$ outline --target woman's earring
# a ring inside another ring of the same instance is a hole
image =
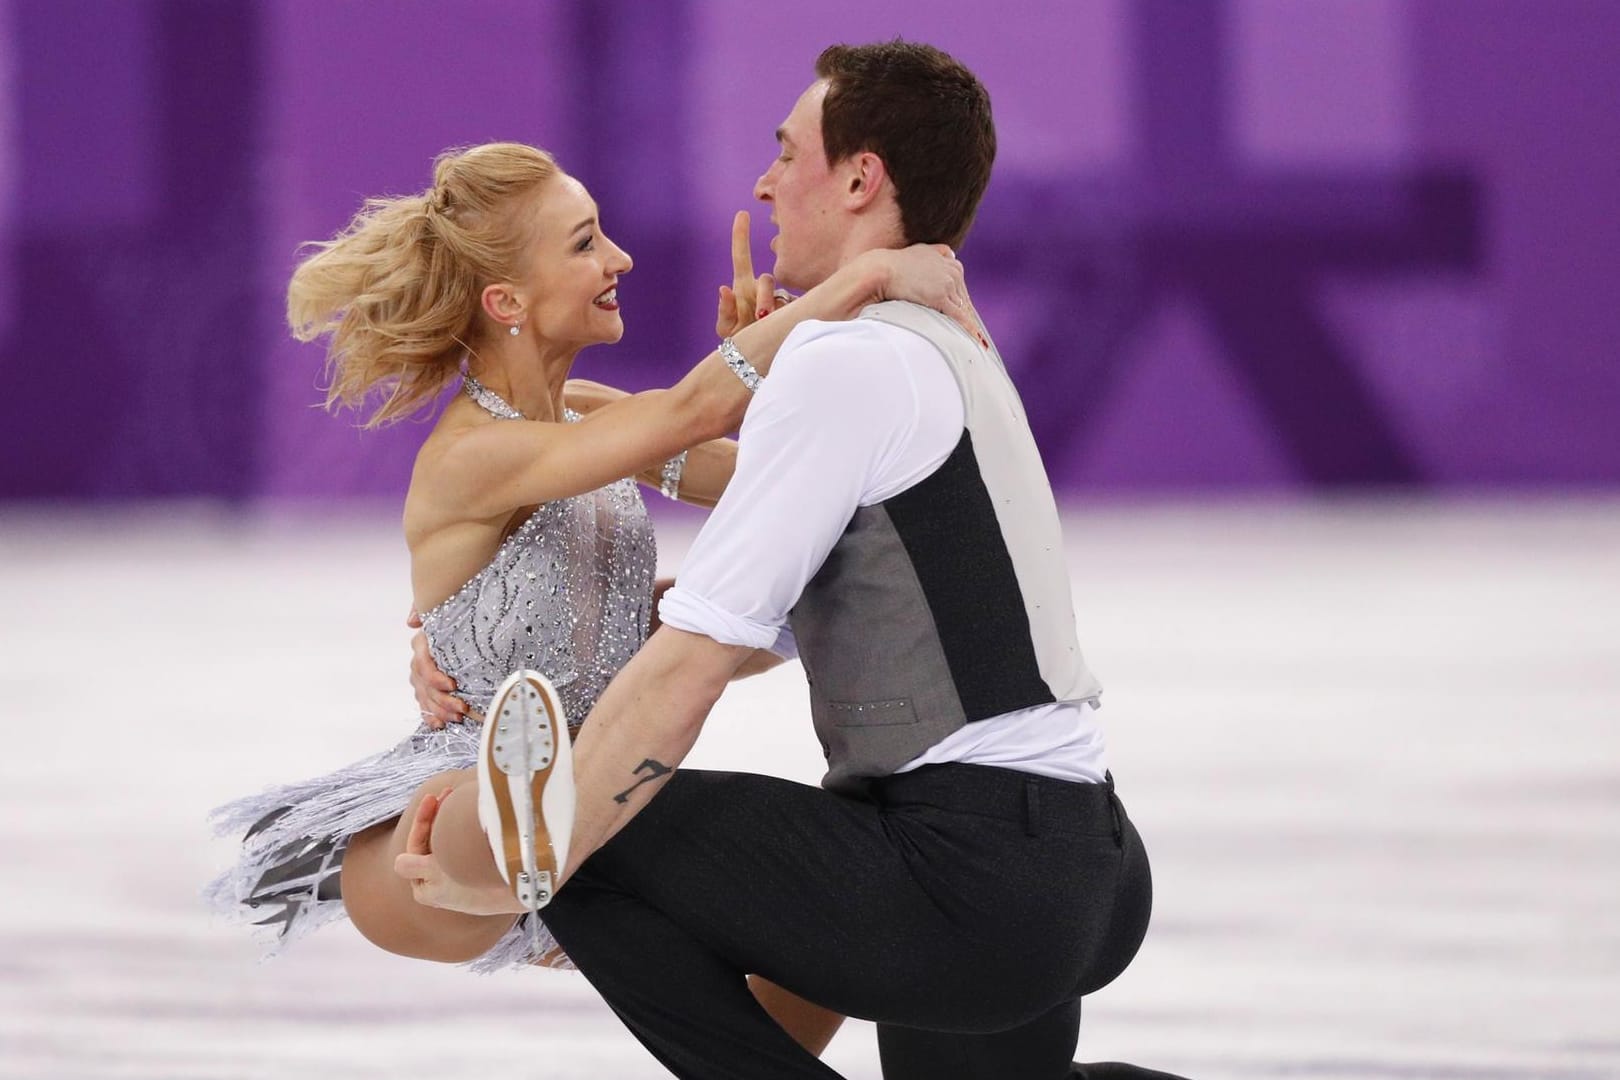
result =
[[[520,332],[520,324],[515,324],[510,327],[509,332],[511,336],[518,336]]]

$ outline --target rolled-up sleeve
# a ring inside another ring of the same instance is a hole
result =
[[[692,545],[674,587],[664,594],[659,613],[665,625],[711,637],[718,642],[795,654],[790,633],[782,640],[785,618],[870,491],[880,486],[881,474],[915,429],[919,405],[909,365],[898,361],[893,328],[851,323],[806,323],[793,330],[743,419],[734,478]]]

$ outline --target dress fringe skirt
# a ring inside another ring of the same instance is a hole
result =
[[[419,786],[440,772],[474,767],[480,750],[480,729],[476,724],[457,723],[435,731],[423,726],[389,751],[361,760],[322,777],[278,787],[219,807],[210,815],[218,836],[241,836],[241,854],[235,866],[207,885],[204,894],[210,908],[236,921],[267,928],[267,957],[323,925],[345,915],[338,874],[349,838],[372,826],[400,817]],[[543,924],[537,942],[529,933],[526,914],[490,950],[465,966],[481,973],[546,961],[551,966],[570,967]]]

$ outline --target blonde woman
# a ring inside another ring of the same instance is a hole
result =
[[[365,422],[372,427],[417,411],[460,382],[417,455],[403,512],[414,600],[434,657],[476,714],[515,668],[534,668],[550,675],[570,717],[580,717],[648,635],[656,549],[633,476],[700,504],[713,505],[731,475],[736,446],[722,436],[737,427],[752,393],[742,374],[712,351],[671,388],[621,396],[594,386],[578,387],[585,417],[568,408],[568,375],[581,348],[616,342],[624,332],[617,284],[633,262],[606,234],[591,195],[541,150],[499,142],[439,156],[432,187],[417,196],[370,200],[341,234],[314,247],[289,284],[288,317],[300,341],[328,336],[329,406],[374,407]],[[216,906],[277,928],[284,942],[345,913],[368,940],[396,954],[490,969],[514,963],[567,964],[543,927],[528,927],[509,889],[456,897],[458,912],[416,902],[412,882],[394,872],[419,806],[471,777],[479,742],[475,725],[425,723],[394,749],[328,775],[238,801],[215,814],[222,832],[245,833],[239,864],[211,886]],[[873,252],[765,321],[754,317],[776,307],[770,278],[751,275],[744,219],[734,231],[737,278],[721,291],[720,329],[761,375],[791,328],[806,319],[844,319],[883,298],[905,298],[965,313],[961,267],[944,247]],[[762,997],[790,1029],[815,1009],[768,990]]]

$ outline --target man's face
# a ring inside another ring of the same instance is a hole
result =
[[[770,245],[775,255],[774,275],[785,286],[799,290],[811,288],[831,275],[838,267],[847,225],[840,211],[843,179],[827,162],[822,139],[822,106],[829,84],[818,79],[800,97],[777,133],[781,153],[756,183],[754,197],[772,206],[770,218],[778,230]]]

